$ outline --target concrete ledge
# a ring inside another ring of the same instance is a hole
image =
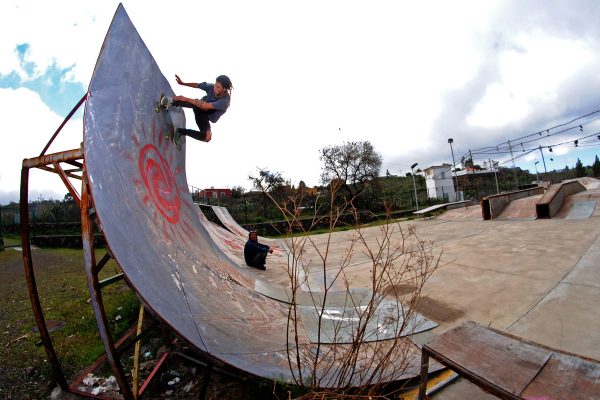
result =
[[[585,191],[586,189],[579,181],[570,181],[552,185],[536,205],[537,218],[551,218],[556,215],[563,205],[566,197],[579,192]]]
[[[527,189],[493,195],[482,198],[481,203],[483,219],[488,220],[496,218],[500,215],[503,210],[510,202],[514,200],[544,193],[544,187],[537,187],[535,188]]]
[[[449,210],[457,208],[470,206],[475,204],[475,202],[471,200],[465,200],[463,201],[453,202],[435,205],[418,211],[413,212],[413,214],[420,215],[425,214],[441,209],[445,209]]]

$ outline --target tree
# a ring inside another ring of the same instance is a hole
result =
[[[584,168],[580,159],[578,158],[576,163],[575,166],[575,174],[577,178],[582,177],[584,177],[586,174],[585,168]]]
[[[334,180],[339,181],[343,189],[347,192],[352,200],[363,191],[369,183],[378,177],[382,163],[382,158],[380,154],[375,151],[372,145],[369,141],[364,141],[354,142],[352,142],[322,148],[320,158],[323,162],[321,178],[323,184],[327,184]]]
[[[269,170],[258,168],[258,175],[254,177],[249,174],[248,179],[252,181],[253,187],[263,193],[263,216],[266,217],[267,215],[267,206],[269,198],[267,194],[275,191],[280,188],[284,185],[285,181],[280,172],[270,172]]]
[[[237,199],[241,198],[244,193],[245,193],[245,189],[241,186],[235,186],[231,189],[232,193],[232,197]]]
[[[595,156],[595,160],[592,166],[592,173],[594,177],[600,177],[600,161],[597,155]]]

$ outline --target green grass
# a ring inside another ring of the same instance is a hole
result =
[[[376,226],[378,226],[405,221],[414,219],[413,215],[408,217],[386,220],[379,220],[364,224],[355,226],[349,225],[343,225],[335,227],[331,230],[327,227],[319,228],[314,229],[307,232],[295,232],[291,234],[275,235],[269,237],[276,238],[280,238],[299,237],[311,235],[323,234],[331,232],[339,232],[365,228]]]
[[[74,377],[80,370],[94,362],[105,351],[99,336],[88,290],[82,251],[77,249],[33,249],[32,256],[39,296],[45,319],[66,322],[64,327],[49,334],[67,379]],[[52,386],[52,375],[44,348],[40,343],[40,336],[32,330],[36,326],[26,283],[21,252],[8,248],[0,253],[0,269],[4,277],[0,281],[0,333],[1,343],[0,354],[3,361],[0,367],[0,398],[38,398],[47,395],[48,386],[39,384],[40,380]],[[139,300],[123,280],[102,289],[103,301],[113,338],[118,339],[137,319]],[[117,265],[112,259],[101,271],[99,278],[103,279],[113,275],[118,271]],[[99,249],[96,255],[98,260],[104,255],[105,250]],[[12,245],[15,239],[5,237],[5,244]],[[33,371],[26,375],[28,369]]]

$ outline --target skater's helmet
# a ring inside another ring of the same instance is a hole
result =
[[[224,89],[228,90],[232,88],[232,83],[229,77],[225,75],[221,75],[217,77],[216,80],[218,82],[222,85]]]

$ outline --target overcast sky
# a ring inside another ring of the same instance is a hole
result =
[[[474,163],[482,164],[490,158],[511,166],[509,155],[500,151],[509,139],[515,145],[516,165],[533,171],[533,162],[541,160],[541,151],[522,152],[542,145],[548,171],[574,165],[578,157],[587,166],[600,151],[600,124],[595,123],[600,107],[600,1],[585,1],[349,1],[202,1],[162,2],[137,0],[124,2],[125,9],[176,93],[199,98],[203,92],[175,84],[174,75],[179,74],[184,81],[211,82],[220,74],[229,74],[235,88],[230,109],[213,128],[213,139],[209,144],[187,140],[187,183],[200,188],[250,186],[247,177],[259,167],[279,172],[296,185],[303,179],[309,187],[320,183],[319,149],[355,140],[369,140],[383,157],[382,173],[405,174],[416,161],[419,168],[453,162],[447,138],[453,138],[456,159],[478,148],[500,146],[497,153],[475,152]],[[101,45],[119,2],[113,1],[8,1],[3,2],[0,24],[0,106],[3,142],[0,146],[0,204],[18,200],[21,159],[38,156],[63,119],[86,91]],[[30,198],[63,198],[67,192],[57,175],[33,170],[30,182]],[[78,113],[61,133],[48,152],[78,148],[82,140],[82,112]],[[519,146],[523,136],[542,131],[537,140]],[[575,119],[573,128],[561,134],[556,126]],[[195,128],[193,117],[188,113],[187,126]]]

